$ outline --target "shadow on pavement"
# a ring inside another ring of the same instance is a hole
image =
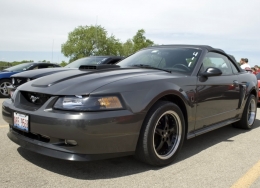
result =
[[[100,161],[84,162],[76,162],[61,160],[41,155],[27,150],[20,147],[17,150],[21,156],[30,162],[36,165],[49,171],[73,178],[79,179],[92,180],[101,179],[116,178],[130,175],[140,173],[151,170],[157,170],[162,169],[147,165],[136,160],[131,156],[105,160]],[[186,159],[193,156],[198,153],[219,143],[224,142],[233,142],[232,137],[242,134],[247,133],[249,130],[238,129],[234,128],[230,125],[216,130],[197,137],[186,141],[175,162],[176,163]],[[256,119],[253,130],[260,127],[260,120]]]

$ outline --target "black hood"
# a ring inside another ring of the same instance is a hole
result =
[[[61,72],[44,77],[38,79],[34,81],[29,82],[19,87],[20,90],[57,95],[88,95],[93,91],[107,84],[120,80],[124,79],[128,79],[132,77],[138,77],[136,76],[142,77],[153,74],[151,75],[163,74],[172,75],[172,74],[164,71],[148,69],[132,68],[122,68],[118,69],[108,69],[96,71],[88,71],[74,70],[63,72]]]

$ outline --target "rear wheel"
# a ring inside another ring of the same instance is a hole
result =
[[[0,80],[0,97],[6,97],[10,96],[8,95],[8,91],[7,86],[10,86],[11,85],[11,81],[8,79],[4,79]]]
[[[235,123],[234,124],[235,127],[237,127],[245,129],[251,129],[253,124],[254,123],[257,111],[257,105],[256,98],[255,96],[251,94],[248,98],[248,99],[245,105],[244,110],[242,115],[241,120]]]
[[[158,101],[152,108],[149,112],[145,120],[140,134],[138,143],[136,151],[136,157],[140,160],[151,165],[158,166],[163,166],[171,163],[182,146],[184,140],[185,128],[184,118],[182,112],[179,107],[175,104],[170,102],[162,101]]]

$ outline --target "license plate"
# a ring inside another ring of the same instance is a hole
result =
[[[29,116],[27,115],[15,112],[14,113],[14,127],[20,130],[27,132],[29,132]]]

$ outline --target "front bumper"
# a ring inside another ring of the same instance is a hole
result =
[[[55,110],[49,107],[54,98],[50,98],[43,106],[36,110],[29,109],[25,110],[19,106],[15,106],[13,102],[9,99],[4,101],[2,105],[2,115],[4,120],[9,123],[10,129],[8,136],[12,141],[25,148],[38,153],[57,158],[69,160],[83,161],[107,158],[133,154],[135,150],[143,118],[143,115],[134,114],[128,110],[113,111],[93,112],[84,112],[84,113]],[[27,114],[29,115],[29,133],[25,133],[14,128],[13,127],[13,112],[17,112]],[[78,145],[70,145],[66,144],[66,140],[75,140]]]

